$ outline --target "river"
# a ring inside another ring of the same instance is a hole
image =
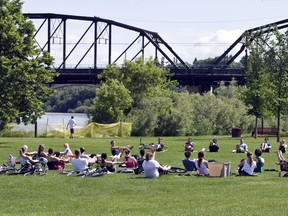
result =
[[[83,128],[87,125],[88,121],[88,116],[84,113],[52,113],[46,112],[41,118],[37,120],[37,131],[40,132],[44,132],[49,128],[50,130],[54,128],[61,129],[65,129],[68,122],[72,115],[73,115],[76,122],[76,129],[79,128]],[[9,124],[12,126],[12,131],[20,131],[27,132],[34,131],[35,129],[35,125],[33,124],[24,125],[23,123],[17,124],[13,123]]]

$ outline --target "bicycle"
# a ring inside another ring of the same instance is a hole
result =
[[[22,165],[20,169],[12,168],[6,170],[5,173],[5,174],[10,175],[17,175],[22,174],[25,176],[31,175],[36,176],[41,176],[46,175],[46,174],[48,170],[47,163],[47,159],[45,158],[40,158],[38,162],[37,163],[32,165],[27,163],[28,164]]]
[[[0,174],[6,174],[10,172],[14,172],[16,169],[16,160],[14,156],[10,154],[9,157],[9,161],[3,164],[0,168]]]
[[[160,170],[161,175],[162,174],[170,174],[168,173],[175,174],[180,174],[187,173],[187,170],[185,168],[173,167],[168,168],[170,169],[164,170],[166,171]],[[168,166],[162,165],[160,166],[166,167]]]
[[[59,173],[64,174],[68,176],[81,176],[82,178],[89,177],[98,177],[102,176],[106,173],[108,172],[108,171],[104,169],[99,169],[101,168],[97,167],[92,169],[89,168],[81,171],[67,170],[63,170]]]

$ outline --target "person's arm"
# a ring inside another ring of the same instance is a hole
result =
[[[241,160],[240,165],[239,163],[238,167],[244,166],[244,160],[245,159]]]
[[[264,158],[261,157],[262,166],[264,166],[265,161]]]
[[[131,161],[132,159],[134,163],[134,167],[137,168],[138,167],[138,163],[136,159],[134,157],[130,157]]]
[[[278,150],[277,155],[279,162],[281,161],[285,161],[285,158],[284,158],[281,150]]]
[[[29,156],[22,152],[21,148],[20,151],[20,155],[24,160],[28,160],[29,162],[33,164],[37,162],[38,162],[38,160],[34,160]]]
[[[19,154],[23,159],[28,160],[30,159],[28,155],[27,157],[26,153],[25,155],[21,149],[19,150]]]
[[[152,155],[151,160],[154,160],[155,159],[156,151],[155,147],[152,147],[151,145],[150,152],[151,157]]]
[[[65,152],[60,152],[60,155],[63,156],[67,154],[69,150],[68,149],[67,147],[64,151]]]
[[[49,155],[47,153],[43,152],[41,152],[40,155],[40,157],[45,157],[45,158]]]
[[[37,154],[37,151],[33,151],[35,152],[26,152],[25,154],[29,156],[33,156]]]
[[[209,162],[205,160],[204,162],[203,162],[205,166],[209,169],[208,163]]]

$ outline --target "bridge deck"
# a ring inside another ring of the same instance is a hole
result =
[[[170,70],[172,74],[171,77],[172,80],[178,80],[179,84],[184,85],[209,86],[213,86],[218,85],[220,81],[229,82],[234,78],[240,85],[244,84],[244,68],[218,68],[220,69],[198,68],[184,69],[171,68]],[[54,84],[64,84],[68,83],[77,84],[99,84],[99,79],[98,81],[97,75],[101,73],[105,69],[101,68],[96,69],[90,68],[85,69],[81,68],[82,69],[60,69],[56,70],[61,74],[55,79]]]

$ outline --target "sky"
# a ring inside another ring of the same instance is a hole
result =
[[[288,18],[287,10],[288,4],[288,0],[184,0],[100,0],[23,0],[23,13],[53,13],[84,16],[94,16],[119,22],[158,33],[184,61],[192,63],[195,58],[202,59],[219,56],[246,30],[252,28],[283,20]]]

